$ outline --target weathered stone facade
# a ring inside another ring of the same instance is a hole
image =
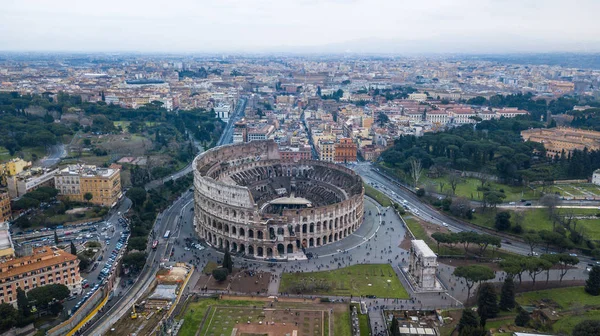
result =
[[[289,161],[281,160],[277,145],[272,141],[255,141],[248,143],[223,146],[212,149],[198,156],[194,161],[195,213],[195,226],[198,235],[213,246],[258,258],[273,258],[284,259],[306,247],[320,246],[340,240],[355,231],[362,224],[364,191],[361,178],[351,170],[331,163],[311,160]]]

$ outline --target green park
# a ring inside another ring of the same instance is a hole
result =
[[[339,296],[372,296],[386,298],[394,298],[405,299],[409,297],[407,292],[400,282],[397,275],[389,264],[362,264],[329,271],[294,273],[284,273],[281,280],[279,291],[283,293],[298,294],[313,294]]]

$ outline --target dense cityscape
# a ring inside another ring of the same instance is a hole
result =
[[[384,0],[208,1],[108,1],[93,3],[58,0],[50,2],[7,2],[0,17],[0,336],[525,336],[600,336],[600,53],[597,17],[600,6],[595,0],[555,1],[456,1],[398,2]]]
[[[10,54],[0,58],[0,89],[2,165],[2,284],[0,297],[4,330],[31,335],[109,335],[117,333],[144,335],[318,335],[437,335],[524,334],[571,335],[578,328],[594,328],[600,282],[599,256],[600,154],[599,92],[600,69],[563,66],[436,57],[359,56],[193,56],[122,54]]]

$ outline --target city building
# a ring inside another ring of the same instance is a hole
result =
[[[232,109],[231,105],[227,104],[220,104],[213,108],[218,118],[225,122],[228,122],[229,120]]]
[[[493,110],[496,114],[498,118],[502,117],[507,118],[513,118],[518,116],[525,115],[529,114],[529,112],[525,110],[519,110],[516,108],[503,108],[501,109],[495,109]]]
[[[349,138],[342,138],[339,142],[335,144],[335,150],[334,161],[337,163],[342,163],[357,162],[357,145]]]
[[[336,145],[334,141],[324,140],[319,140],[318,144],[319,154],[319,159],[322,161],[330,162],[334,162],[335,156],[335,145]]]
[[[566,155],[575,150],[582,150],[586,148],[589,150],[596,150],[600,149],[600,132],[573,128],[559,127],[557,128],[551,128],[547,129],[543,128],[539,129],[530,129],[521,131],[521,135],[524,141],[530,141],[542,143],[547,152],[547,156],[552,157],[559,155],[564,151]]]
[[[267,140],[274,130],[274,125],[262,124],[254,127],[248,127],[247,132],[247,140],[248,142],[260,140]]]
[[[9,192],[3,191],[5,192],[0,192],[0,222],[5,222],[10,220],[11,216],[11,208],[10,197],[8,193]]]
[[[593,172],[592,181],[593,184],[600,185],[600,169],[598,169]]]
[[[427,94],[423,93],[412,93],[408,95],[408,99],[417,101],[421,102],[422,101],[426,101],[427,99]]]
[[[10,258],[14,257],[15,253],[15,249],[11,238],[10,231],[9,232],[10,227],[8,222],[0,222],[0,258]]]
[[[0,261],[0,303],[7,303],[16,304],[17,296],[17,288],[21,288],[26,292],[39,286],[43,286],[49,284],[64,284],[70,289],[72,293],[79,293],[81,290],[81,283],[82,279],[79,272],[79,261],[77,257],[62,250],[55,247],[45,247],[33,248],[30,255],[19,257],[10,257]],[[6,245],[2,240],[0,235],[0,245]]]
[[[58,170],[58,169],[48,171],[40,168],[35,169],[33,168],[21,172],[13,176],[7,177],[7,182],[8,192],[11,199],[19,198],[25,194],[42,186],[54,186],[54,177]]]
[[[311,159],[311,146],[305,146],[293,147],[285,146],[279,148],[280,155],[282,160],[293,160],[291,161],[307,160]]]
[[[58,172],[55,176],[55,186],[58,191],[60,197],[67,198],[73,201],[83,202],[87,202],[86,194],[91,195],[90,203],[103,206],[114,206],[122,195],[121,188],[120,169],[100,168],[95,166],[83,165],[71,165]]]
[[[414,281],[420,289],[435,289],[437,286],[436,276],[438,264],[436,255],[423,240],[411,240],[411,247],[409,253],[409,265],[408,272]]]
[[[31,167],[32,163],[31,161],[25,161],[20,158],[15,158],[7,162],[0,164],[0,175],[7,176],[13,176],[18,174],[22,172],[26,168]]]

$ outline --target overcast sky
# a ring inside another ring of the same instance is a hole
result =
[[[345,0],[99,0],[2,0],[0,15],[0,50],[21,51],[128,51],[199,52],[288,51],[303,52],[334,51],[416,53],[420,52],[469,52],[600,51],[600,0]]]

